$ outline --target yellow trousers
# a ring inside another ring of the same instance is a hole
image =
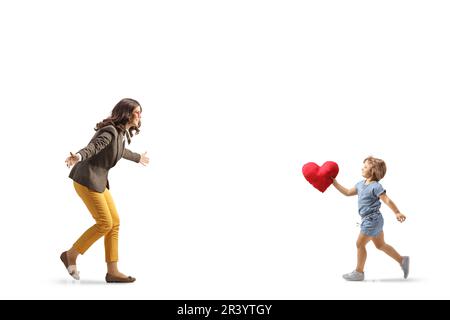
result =
[[[120,221],[113,199],[108,189],[101,193],[96,192],[74,181],[74,187],[77,193],[81,198],[90,212],[96,223],[82,234],[83,235],[74,243],[73,247],[82,254],[84,254],[88,250],[90,246],[104,235],[105,257],[106,262],[118,262],[118,236]]]

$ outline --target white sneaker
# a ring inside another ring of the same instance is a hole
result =
[[[403,271],[404,275],[404,279],[408,279],[407,278],[409,274],[409,266],[410,258],[409,256],[405,256],[401,258],[403,259],[402,260],[401,267]]]
[[[343,277],[345,280],[350,281],[363,281],[364,279],[364,272],[359,272],[355,270],[350,273],[344,274]]]

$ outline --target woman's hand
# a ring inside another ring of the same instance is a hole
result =
[[[395,214],[398,221],[400,222],[404,222],[406,220],[406,216],[399,212]]]
[[[70,152],[70,156],[66,158],[65,162],[68,168],[69,168],[74,165],[79,161],[79,159],[77,155],[72,153],[73,152]]]
[[[149,158],[146,156],[147,152],[143,152],[145,153],[141,154],[141,157],[139,163],[145,166],[149,163]]]

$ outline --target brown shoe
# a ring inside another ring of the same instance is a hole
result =
[[[79,272],[77,270],[76,265],[68,265],[67,250],[60,255],[60,258],[69,274],[70,275],[76,280],[80,280]]]
[[[109,283],[131,283],[137,280],[136,279],[136,278],[130,276],[123,278],[125,277],[118,277],[111,275],[108,272],[105,277],[106,282]]]

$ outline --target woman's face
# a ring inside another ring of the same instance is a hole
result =
[[[130,120],[130,125],[136,127],[138,127],[140,119],[141,119],[141,113],[142,111],[140,106],[136,106],[138,107],[135,107],[132,113],[132,116]]]

